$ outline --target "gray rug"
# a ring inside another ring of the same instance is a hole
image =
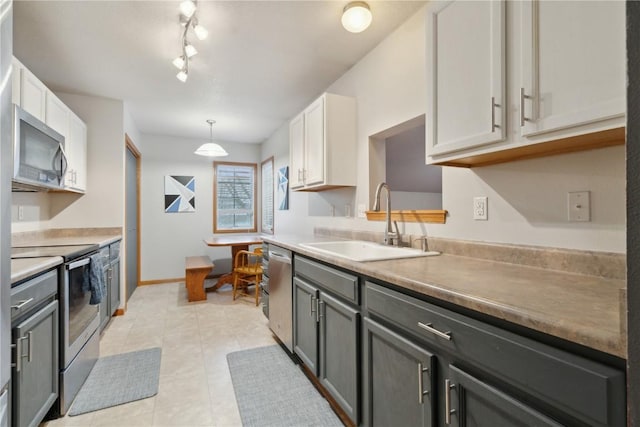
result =
[[[227,358],[237,402],[243,426],[289,426],[293,427],[308,426],[344,426],[328,404],[300,369],[293,362],[280,346],[275,345],[230,353]]]
[[[79,392],[68,414],[73,416],[154,396],[158,390],[161,355],[161,349],[157,347],[138,351],[99,358],[89,376]]]

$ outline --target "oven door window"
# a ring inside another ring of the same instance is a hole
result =
[[[69,295],[68,298],[69,322],[69,344],[74,343],[83,333],[96,317],[98,313],[98,305],[89,305],[91,297],[90,286],[85,281],[89,276],[88,272],[89,264],[87,264],[68,270]]]

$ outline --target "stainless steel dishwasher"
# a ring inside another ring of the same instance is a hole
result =
[[[285,346],[293,352],[292,336],[292,254],[289,250],[269,244],[269,262],[268,266],[269,284],[269,327]]]

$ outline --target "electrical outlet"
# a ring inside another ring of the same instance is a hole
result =
[[[24,218],[24,206],[20,205],[18,207],[18,220],[23,220]]]
[[[474,197],[473,204],[473,216],[474,220],[488,220],[488,215],[487,210],[488,206],[487,197],[483,196],[484,197]]]
[[[568,221],[574,222],[586,222],[590,221],[590,191],[582,191],[580,192],[568,192]]]

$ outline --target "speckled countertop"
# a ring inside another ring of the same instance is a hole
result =
[[[50,246],[96,244],[103,247],[122,239],[122,232],[121,228],[115,227],[113,228],[91,228],[51,229],[32,232],[16,233],[12,234],[12,247]]]
[[[442,300],[516,324],[626,359],[626,328],[624,320],[626,313],[626,282],[621,280],[540,268],[454,255],[444,254],[438,256],[369,262],[357,262],[335,256],[324,254],[302,247],[299,243],[334,240],[336,237],[300,236],[263,236],[265,241],[283,246],[298,253],[426,295]]]
[[[71,245],[79,245],[96,244],[103,247],[122,239],[121,228],[89,228],[67,229],[54,229],[31,232],[18,233],[12,234],[12,247],[56,246]],[[60,257],[46,257],[41,258],[11,259],[11,282],[12,284],[61,264],[64,260]]]
[[[41,258],[35,258],[13,259],[11,261],[11,283],[13,284],[42,272],[43,272],[62,264],[63,260],[61,257],[43,257]]]

